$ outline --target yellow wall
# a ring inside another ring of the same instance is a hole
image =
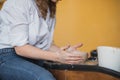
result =
[[[63,46],[69,43],[74,44],[81,42],[85,45],[79,50],[83,50],[88,52],[94,49],[96,49],[97,46],[104,45],[111,46],[120,47],[120,0],[63,0],[58,3],[57,16],[57,22],[55,30],[55,35],[54,39],[55,43],[59,45],[59,46]]]
[[[80,49],[88,52],[94,49],[96,49],[97,46],[104,45],[119,47],[120,47],[120,0],[63,0],[59,2],[57,12],[57,22],[55,30],[55,35],[54,39],[55,43],[59,45],[59,46],[63,46],[69,43],[74,44],[81,42],[85,45],[81,48]]]

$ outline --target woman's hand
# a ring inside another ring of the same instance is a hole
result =
[[[83,61],[82,57],[78,54],[72,54],[66,51],[60,50],[62,51],[57,52],[57,53],[59,57],[59,58],[58,62],[66,64],[78,64],[82,61]]]
[[[67,58],[67,61],[68,63],[70,62],[70,64],[80,64],[80,63],[83,63],[87,59],[87,53],[84,52],[81,52],[81,51],[77,50],[77,48],[79,48],[82,47],[83,45],[82,43],[79,43],[79,44],[73,45],[73,46],[67,45],[67,46],[61,48],[60,54],[63,55],[61,53],[64,53],[63,57],[64,56],[65,60],[64,60],[64,63],[66,61],[66,58]],[[77,56],[77,58],[73,56]],[[72,56],[72,57],[69,57],[69,56]],[[74,59],[73,61],[71,60]],[[73,58],[71,59],[71,58]],[[77,59],[75,60],[75,59]],[[71,62],[73,62],[71,63]],[[66,57],[66,58],[65,57]],[[69,59],[68,59],[69,58]],[[78,59],[78,60],[77,60]],[[69,62],[68,61],[69,61]]]
[[[62,47],[61,46],[61,50],[72,52],[73,51],[78,49],[76,48],[79,48],[83,46],[83,44],[81,43],[74,45],[73,46],[69,45]]]

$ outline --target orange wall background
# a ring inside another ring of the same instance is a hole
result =
[[[71,45],[76,44],[80,42],[81,42],[85,45],[79,49],[85,51],[89,52],[94,49],[96,49],[97,46],[106,45],[104,46],[109,46],[120,47],[120,0],[63,0],[59,2],[57,6],[57,21],[55,31],[54,40],[57,45],[62,46],[63,46],[70,43]]]
[[[54,40],[57,45],[62,46],[69,44],[76,44],[80,42],[81,42],[85,45],[79,49],[85,51],[89,52],[94,49],[96,49],[97,46],[105,45],[108,46],[120,47],[120,0],[63,0],[59,2],[57,8],[57,20],[54,37]]]

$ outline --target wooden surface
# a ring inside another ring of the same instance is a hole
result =
[[[120,80],[120,78],[117,78],[113,76],[106,74],[98,72],[86,71],[78,71],[64,70],[50,70],[54,76],[55,76],[57,80]]]

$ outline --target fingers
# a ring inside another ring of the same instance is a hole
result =
[[[78,50],[76,49],[82,46],[84,45],[81,43],[80,43],[75,45],[68,47],[70,48],[65,49],[69,52],[72,52],[76,50]]]
[[[69,45],[62,47],[61,50],[65,51],[66,50],[71,47],[69,46],[71,45]]]
[[[69,61],[67,62],[72,61],[83,61],[83,59],[81,58],[66,58],[65,61]]]
[[[69,64],[80,64],[84,62],[84,59],[80,58],[67,58],[64,62],[64,63]]]
[[[83,61],[69,61],[64,64],[81,64],[82,63],[83,65]]]
[[[83,60],[83,59],[80,55],[76,54],[67,54],[66,59],[66,61],[72,61]]]
[[[67,52],[63,51],[61,52],[65,54],[60,54],[60,61],[61,63],[70,64],[78,64],[79,62],[79,64],[85,60],[78,54],[71,54]]]
[[[76,51],[76,49],[84,45],[81,43],[80,43],[72,46],[69,45],[62,47],[59,53],[60,53],[60,58],[59,58],[61,63],[70,64],[81,64],[79,63],[86,61],[83,59],[84,58],[79,55],[81,54],[71,54],[75,52],[73,51]],[[76,52],[79,53],[81,52]],[[61,53],[62,53],[62,54],[61,55]]]
[[[72,46],[70,44],[61,48],[61,50],[65,51],[65,50],[69,51],[73,51],[77,49],[78,48],[82,47],[83,45],[84,44],[80,43]]]
[[[72,47],[76,49],[82,47],[83,45],[84,44],[81,43],[77,44],[73,46]]]
[[[84,61],[85,60],[81,59],[70,58],[66,59],[60,63],[71,64],[80,64],[84,62]]]

